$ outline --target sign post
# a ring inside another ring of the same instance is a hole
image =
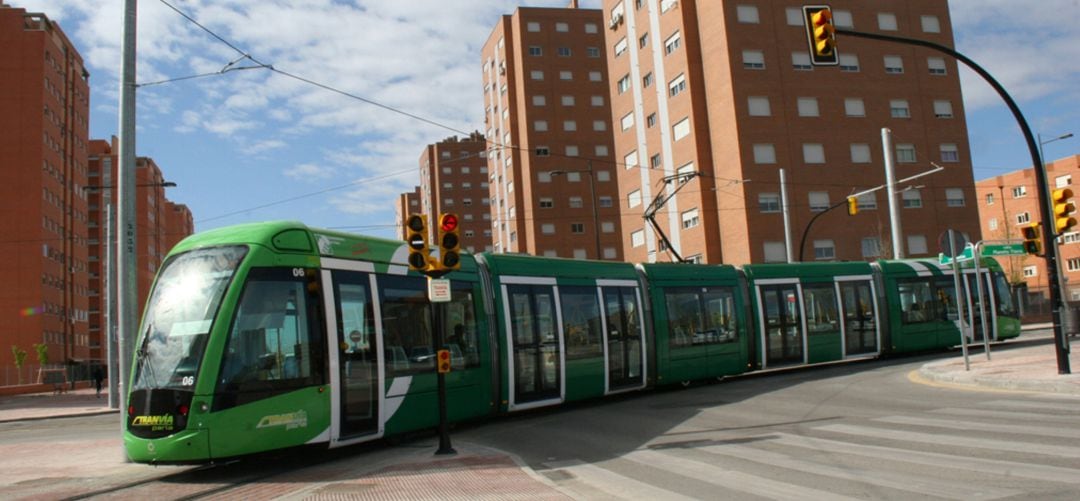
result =
[[[974,258],[974,250],[967,246],[967,239],[960,233],[949,229],[941,234],[939,241],[943,254],[941,258],[942,265],[951,262],[954,280],[954,297],[956,308],[956,324],[960,333],[962,351],[966,371],[970,370],[969,356],[967,346],[967,331],[964,320],[960,271],[958,261]],[[947,262],[945,257],[949,258]]]

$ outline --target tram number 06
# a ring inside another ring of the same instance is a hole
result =
[[[195,380],[194,376],[184,376],[181,380],[181,386],[187,387],[189,386],[193,386],[194,384],[194,380]]]
[[[297,278],[306,276],[306,270],[303,268],[294,268],[293,267],[292,272],[293,277],[297,277]]]

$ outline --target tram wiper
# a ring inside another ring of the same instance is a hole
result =
[[[139,381],[145,380],[142,376],[143,369],[145,369],[150,381],[156,385],[157,381],[153,366],[149,356],[148,347],[151,333],[153,330],[153,325],[151,322],[144,334],[144,337],[140,346],[136,353],[137,357],[137,366],[140,374]],[[149,385],[141,385],[149,388]]]

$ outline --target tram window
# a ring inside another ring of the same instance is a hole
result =
[[[902,281],[897,284],[900,302],[902,323],[907,324],[929,322],[937,319],[938,301],[928,280],[921,279],[915,280]]]
[[[805,312],[809,334],[832,333],[840,332],[839,316],[836,293],[832,283],[824,286],[806,286],[803,291]]]
[[[478,345],[474,295],[471,283],[455,281],[452,285],[452,300],[445,305],[446,318],[444,324],[446,329],[443,334],[447,347],[450,351],[452,368],[459,369],[466,367],[478,367],[480,361]]]
[[[560,287],[560,295],[563,324],[563,328],[566,338],[566,359],[576,359],[602,356],[601,331],[601,324],[598,295],[595,287],[573,286]]]
[[[250,272],[236,314],[225,349],[218,387],[218,393],[271,392],[285,391],[300,387],[325,383],[321,329],[317,324],[320,316],[316,270],[306,270],[303,276],[297,277],[292,268],[257,268]]]
[[[953,277],[943,277],[937,279],[934,284],[938,300],[940,320],[956,320],[958,317],[956,295]]]
[[[392,363],[390,359],[385,360],[387,372],[391,375],[435,371],[435,355],[433,347],[430,304],[427,299],[426,282],[424,278],[380,275],[378,279],[384,341],[387,353],[403,353],[408,359],[408,365]]]
[[[998,315],[1003,316],[1014,317],[1018,316],[1009,285],[1003,273],[995,271],[992,275],[996,295]]]
[[[673,347],[733,342],[737,340],[736,315],[733,291],[729,288],[670,288],[665,291],[665,301],[667,308],[669,330],[669,345]]]

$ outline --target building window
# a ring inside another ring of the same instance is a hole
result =
[[[1059,176],[1055,178],[1055,188],[1063,188],[1071,185],[1071,175],[1062,175],[1064,176]]]
[[[671,54],[678,49],[681,44],[681,36],[678,31],[665,40],[665,55]]]
[[[902,198],[903,208],[921,208],[923,205],[921,195],[921,191],[917,189],[908,189],[903,191],[902,192]]]
[[[757,24],[760,22],[759,17],[759,13],[757,7],[752,5],[738,5],[736,9],[738,23]]]
[[[839,28],[847,28],[852,29],[854,28],[853,17],[850,11],[846,10],[841,10],[833,9],[833,17],[834,25]]]
[[[607,182],[611,180],[611,175],[610,171],[606,170],[600,170],[595,172],[596,180],[599,182]],[[606,155],[606,146],[605,149],[605,157]]]
[[[890,100],[890,115],[894,118],[911,118],[908,100]]]
[[[944,58],[938,57],[927,57],[928,70],[931,75],[947,75],[947,70]]]
[[[745,50],[742,52],[743,62],[743,67],[746,69],[765,69],[764,53],[759,50]]]
[[[927,244],[926,237],[922,235],[910,235],[907,237],[908,251],[908,255],[918,255],[927,254]]]
[[[634,150],[624,156],[624,163],[626,170],[638,166],[638,156],[636,150]]]
[[[539,146],[535,148],[535,152],[536,156],[541,157],[546,157],[550,155],[550,151],[549,147],[545,146]]]
[[[830,207],[830,200],[828,192],[811,191],[813,192],[809,192],[809,207],[812,212],[820,212],[826,210]]]
[[[565,95],[560,97],[560,101],[563,106],[575,106],[575,97],[571,95]]]
[[[601,233],[614,233],[615,229],[614,223],[609,221],[601,222]]]
[[[924,15],[920,16],[922,31],[926,33],[941,33],[940,22],[937,16],[929,15]]]
[[[877,210],[876,198],[875,194],[871,192],[860,195],[857,197],[857,207],[859,211],[868,210]]]
[[[567,145],[565,148],[565,155],[569,157],[575,157],[579,155],[579,150],[578,146],[574,145]]]
[[[665,13],[669,10],[676,6],[678,2],[677,0],[661,0],[660,3],[661,14]]]
[[[568,198],[568,207],[573,208],[583,208],[583,201],[582,197],[573,196]]]
[[[586,23],[584,26],[585,33],[591,34],[595,34],[598,33],[598,28],[597,24],[593,23]]]
[[[650,167],[655,169],[661,167],[661,155],[658,153],[651,156],[650,161]]]
[[[994,194],[992,193],[988,193],[987,195],[986,193],[985,201],[986,205],[993,205],[994,203]]]
[[[590,104],[595,107],[600,107],[604,106],[604,97],[602,96],[591,96],[590,100]]]
[[[598,203],[599,207],[604,208],[609,208],[613,207],[613,202],[612,197],[608,196],[602,196],[598,198]]]
[[[639,48],[643,49],[647,47],[649,42],[649,36],[647,31],[646,33],[639,37]]]
[[[998,228],[998,221],[996,218],[992,218],[988,220],[988,229],[992,231],[997,230]]]
[[[599,58],[600,56],[600,48],[598,47],[587,47],[586,50],[587,57],[592,58]]]
[[[854,143],[850,145],[851,157],[851,161],[856,164],[869,163],[871,162],[871,152],[869,144],[861,143]]]
[[[544,79],[544,75],[543,71],[539,70],[531,70],[530,75],[531,79],[536,80],[542,80]]]
[[[683,230],[698,226],[699,222],[699,216],[698,209],[694,208],[684,212],[681,214],[682,226]]]
[[[685,78],[683,74],[679,74],[677,77],[670,81],[669,86],[669,94],[672,98],[676,96],[686,89]]]
[[[863,258],[875,258],[881,256],[881,243],[879,238],[875,237],[867,237],[862,239],[861,244],[861,253]]]
[[[613,51],[614,49],[614,56],[617,57],[624,53],[628,49],[628,44],[625,37],[617,42],[614,46]]]
[[[570,57],[572,54],[572,50],[568,47],[558,47],[557,50],[557,55],[560,57]]]
[[[642,247],[645,243],[645,239],[644,230],[636,230],[631,233],[631,243],[632,247]]]
[[[629,193],[627,197],[628,203],[628,208],[633,208],[639,206],[642,202],[642,198],[640,190],[634,190]]]
[[[839,67],[842,72],[858,72],[860,69],[859,61],[857,55],[853,54],[840,54],[839,59]]]
[[[600,157],[607,157],[609,154],[608,146],[604,145],[596,145],[594,150],[595,156]]]
[[[528,22],[527,25],[527,31],[532,32],[539,32],[540,30],[540,23],[538,22]]]
[[[642,78],[642,86],[646,88],[650,86],[652,86],[651,85],[653,81],[653,75],[651,71],[644,76]]]
[[[948,207],[965,207],[965,197],[962,189],[958,188],[948,188],[946,191],[946,201]]]
[[[628,73],[618,80],[617,85],[617,90],[620,95],[630,89],[630,77]]]
[[[602,120],[595,120],[593,123],[593,130],[596,131],[606,131],[606,121]]]
[[[754,144],[753,147],[754,160],[756,164],[776,164],[776,159],[775,148],[773,144]]]
[[[528,48],[528,52],[530,56],[542,56],[543,52],[542,47],[538,46],[531,46]]]
[[[916,155],[915,146],[912,144],[901,143],[896,145],[896,161],[899,163],[912,163],[916,162]]]
[[[1021,185],[1013,188],[1012,191],[1013,198],[1021,198],[1026,196],[1026,186]]]
[[[804,15],[802,9],[798,7],[788,7],[785,11],[787,25],[792,26],[803,26],[805,22]]]
[[[791,56],[793,69],[797,71],[811,71],[813,68],[809,54],[805,51],[799,51],[797,52],[792,52]]]
[[[865,117],[865,106],[862,98],[845,98],[845,115],[851,117]]]
[[[590,71],[589,74],[589,80],[593,82],[599,82],[603,81],[603,76],[601,72],[597,71]]]
[[[552,223],[545,223],[541,225],[541,230],[542,234],[549,235],[555,234],[555,225]]]
[[[571,71],[563,70],[565,71],[560,71],[560,80],[567,81],[573,80],[572,79],[572,73]]]
[[[959,157],[958,148],[956,144],[945,143],[940,145],[941,161],[952,163],[959,162]]]
[[[781,211],[780,202],[780,196],[775,193],[761,193],[758,195],[759,207],[761,213],[777,213]]]
[[[634,116],[632,111],[623,116],[621,120],[621,130],[625,131],[633,127],[634,123]]]
[[[566,131],[575,131],[577,130],[576,125],[576,121],[572,120],[567,120],[563,122],[563,130]]]
[[[891,56],[884,56],[884,60],[885,72],[888,74],[900,74],[904,73],[903,62],[902,58],[899,56]]]
[[[1030,266],[1025,266],[1023,269],[1023,276],[1026,278],[1037,277],[1037,266],[1032,265]]]
[[[825,164],[825,157],[823,145],[819,143],[803,143],[803,150],[804,162],[808,164]]]
[[[652,113],[648,115],[647,120],[647,127],[651,128],[651,127],[655,126],[657,120],[657,116],[656,113]]]
[[[547,121],[543,120],[534,121],[534,130],[538,132],[548,131],[548,125]]]
[[[816,260],[830,260],[835,259],[835,248],[833,240],[814,240],[814,255]]]
[[[672,126],[673,136],[674,141],[678,141],[684,138],[690,134],[690,122],[688,117],[677,122]]]
[[[771,114],[770,106],[768,97],[758,96],[749,96],[748,100],[749,116],[770,116]]]
[[[799,97],[797,100],[798,115],[802,117],[816,117],[820,116],[819,113],[818,102],[816,98],[812,97]]]
[[[585,227],[583,223],[570,223],[571,234],[584,234],[585,230]]]
[[[1019,225],[1030,223],[1031,219],[1029,212],[1024,212],[1016,215],[1017,223]]]
[[[879,29],[883,31],[897,31],[898,28],[896,15],[892,13],[878,13],[878,21]]]
[[[786,262],[786,245],[782,242],[763,242],[764,252],[764,262],[768,263],[773,262]]]
[[[689,175],[696,172],[694,169],[694,164],[695,163],[691,162],[681,166],[677,170],[677,174],[680,175],[679,180],[679,184],[684,184],[689,181],[690,178]]]
[[[943,119],[953,118],[953,110],[950,101],[946,100],[933,100],[933,106],[935,117]]]
[[[532,104],[535,106],[545,106],[546,104],[546,96],[542,95],[534,95],[532,98]]]
[[[562,22],[557,22],[555,26],[556,26],[556,31],[559,32],[568,32],[569,30],[568,23]]]

